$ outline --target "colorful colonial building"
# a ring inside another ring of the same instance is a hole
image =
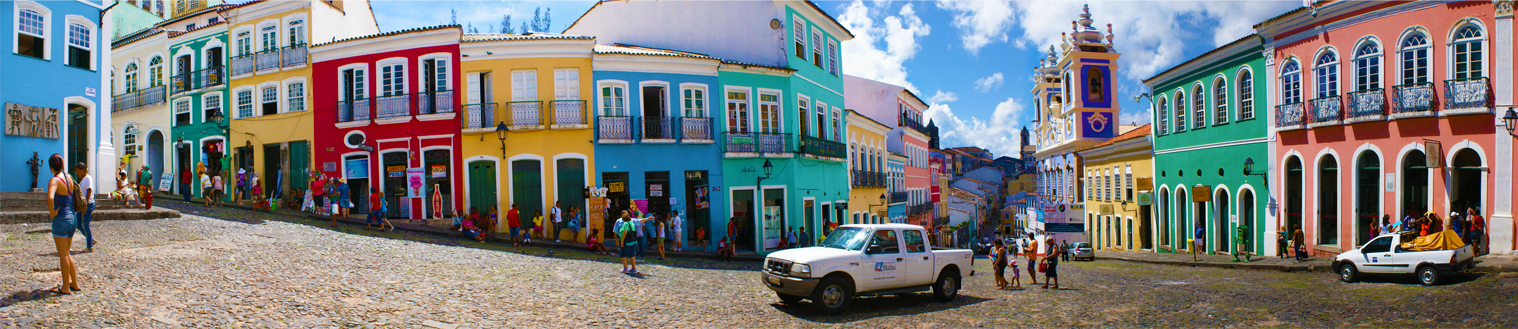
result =
[[[849,204],[853,204],[847,224],[855,224],[868,223],[873,224],[885,222],[888,197],[886,188],[887,182],[884,168],[886,135],[890,133],[891,128],[852,109],[847,111],[846,120],[848,124],[847,128],[851,187]]]
[[[116,160],[112,139],[110,107],[101,103],[102,96],[110,92],[104,67],[111,64],[101,59],[108,52],[101,28],[102,9],[107,5],[100,1],[43,1],[17,0],[0,2],[0,11],[6,15],[7,29],[0,39],[13,50],[0,61],[0,100],[3,104],[4,134],[0,134],[0,145],[4,145],[4,156],[0,156],[0,190],[7,192],[29,191],[34,184],[45,189],[48,175],[47,160],[54,153],[63,155],[67,163],[87,163],[95,176],[113,176]],[[114,183],[100,182],[94,187],[103,191],[115,190]],[[35,154],[39,162],[36,178],[28,162]]]
[[[1101,250],[1152,250],[1153,223],[1151,219],[1151,205],[1140,204],[1137,197],[1142,191],[1135,184],[1135,180],[1150,180],[1155,166],[1149,125],[1145,125],[1088,148],[1076,152],[1085,169],[1081,171],[1086,209],[1085,222],[1090,224],[1091,240],[1093,246]]]
[[[929,106],[906,88],[868,79],[845,75],[844,80],[846,99],[851,110],[858,112],[890,127],[886,147],[888,152],[898,153],[908,157],[904,163],[904,184],[901,191],[904,195],[892,195],[905,201],[905,223],[927,226],[931,226],[933,216],[930,202],[931,186],[928,175],[929,159],[929,138],[923,125],[923,113]]]
[[[180,172],[191,171],[203,165],[207,173],[214,175],[225,171],[229,164],[227,139],[229,126],[226,111],[228,102],[225,91],[228,78],[226,67],[227,35],[226,22],[218,12],[225,4],[197,9],[191,8],[173,21],[160,24],[160,28],[168,30],[169,56],[168,80],[173,152],[171,170],[154,171],[158,174],[169,174],[176,178]],[[175,194],[201,196],[197,178],[187,182],[175,178],[174,190]]]
[[[155,28],[144,28],[113,42],[111,60],[112,68],[112,130],[119,132],[112,143],[120,156],[120,161],[110,167],[128,171],[132,178],[142,166],[148,166],[154,175],[152,181],[157,188],[171,162],[174,151],[171,147],[172,119],[167,101],[168,89],[167,83],[169,62],[167,38],[168,32]]]

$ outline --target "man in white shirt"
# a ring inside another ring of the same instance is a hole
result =
[[[671,219],[671,235],[669,238],[673,240],[675,245],[674,251],[678,252],[682,250],[683,246],[682,219],[680,218],[678,210],[674,210]]]
[[[76,164],[74,168],[76,177],[82,177],[79,181],[79,187],[84,194],[87,206],[79,207],[85,210],[79,213],[79,222],[76,229],[86,236],[87,247],[84,252],[93,252],[93,245],[97,242],[93,238],[92,232],[90,228],[90,222],[93,212],[96,207],[94,181],[93,177],[88,174],[88,167],[85,163],[81,162]]]
[[[551,226],[548,232],[552,232],[555,242],[560,242],[559,237],[559,232],[562,228],[562,218],[561,201],[555,201],[554,206],[550,209],[549,213],[551,220]]]

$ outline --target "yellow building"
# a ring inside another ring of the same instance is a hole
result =
[[[1149,137],[1150,125],[1144,125],[1104,142],[1076,152],[1084,165],[1081,179],[1085,204],[1085,215],[1086,231],[1091,242],[1098,250],[1152,250],[1153,246],[1137,245],[1150,240],[1147,235],[1151,233],[1150,204],[1142,204],[1140,195],[1148,192],[1141,182],[1152,182],[1153,168],[1152,142]]]
[[[851,182],[850,201],[852,215],[848,222],[852,224],[865,223],[884,223],[887,216],[885,160],[888,155],[886,148],[886,135],[890,132],[891,128],[853,110],[848,110],[846,115],[848,124],[848,162]]]
[[[309,0],[305,1],[258,1],[230,7],[220,12],[228,21],[228,41],[231,45],[228,70],[231,78],[228,90],[232,108],[225,114],[230,117],[231,173],[241,169],[253,172],[268,194],[276,179],[283,189],[305,185],[312,162],[313,112],[310,62],[308,56],[308,41],[330,40],[377,33],[378,29],[366,1],[352,0],[333,2]],[[351,193],[353,199],[362,199],[367,193]]]
[[[521,221],[530,220],[535,212],[541,211],[546,216],[556,201],[562,201],[561,210],[567,214],[572,206],[579,207],[582,220],[590,213],[585,191],[587,186],[594,186],[594,148],[588,101],[593,97],[592,60],[593,37],[549,34],[523,35],[499,34],[465,34],[460,42],[461,68],[464,73],[465,97],[461,121],[463,125],[462,150],[465,166],[465,204],[484,212],[500,204],[501,219],[504,226],[505,213],[512,203],[517,203]],[[574,236],[565,229],[559,239],[583,241],[585,234]],[[502,124],[508,130],[503,134],[496,131]]]

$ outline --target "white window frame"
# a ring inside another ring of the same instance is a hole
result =
[[[816,128],[813,132],[817,138],[824,139],[828,138],[823,133],[823,127],[831,124],[825,121],[829,121],[827,112],[829,107],[825,102],[817,101],[813,104],[813,111],[808,113],[816,122],[812,125]],[[822,120],[815,120],[819,114],[822,118]]]
[[[792,31],[792,46],[796,48],[791,55],[794,55],[794,52],[800,52],[801,56],[795,56],[810,62],[810,59],[805,57],[808,54],[807,49],[807,29],[806,31],[807,22],[799,16],[793,15],[791,27]]]
[[[122,90],[126,93],[134,92],[140,90],[140,84],[138,81],[140,77],[141,65],[140,66],[134,58],[133,60],[129,61],[123,71],[123,86]]]
[[[305,77],[296,77],[283,80],[279,91],[282,104],[280,113],[301,112],[310,109],[310,94],[309,85]],[[299,98],[301,106],[297,109],[292,100],[298,97],[292,97],[291,93],[293,86],[298,86],[301,94]]]
[[[1282,64],[1282,71],[1280,74],[1280,80],[1282,84],[1281,104],[1289,104],[1302,103],[1302,75],[1301,62],[1293,57]],[[1294,65],[1296,67],[1289,72],[1287,69]],[[1287,85],[1291,82],[1295,82],[1295,85]]]
[[[1428,33],[1421,30],[1414,30],[1406,33],[1398,39],[1397,63],[1398,81],[1398,85],[1405,85],[1419,83],[1432,83],[1432,70],[1428,65],[1432,60],[1432,41],[1428,39]],[[1420,68],[1416,66],[1409,67],[1409,63],[1415,62],[1404,59],[1409,53],[1418,51],[1423,50],[1425,66],[1421,67],[1424,72],[1421,78],[1425,80],[1424,82],[1416,82],[1417,77],[1408,77],[1408,71],[1416,71]],[[1414,37],[1422,37],[1423,41],[1422,45],[1406,46],[1406,42]],[[1415,80],[1410,82],[1407,80]]]
[[[167,62],[162,54],[154,53],[156,54],[151,55],[148,64],[148,87],[164,86],[167,78],[164,71],[164,68]],[[158,60],[158,64],[153,64],[154,59]]]
[[[202,116],[200,122],[205,123],[213,122],[205,115],[213,109],[220,110],[223,116],[230,119],[224,106],[223,105],[225,96],[220,91],[216,92],[206,93],[200,96],[201,98],[201,111]],[[216,98],[213,103],[212,98]]]
[[[1341,90],[1341,72],[1339,68],[1341,62],[1340,57],[1335,48],[1329,46],[1320,51],[1314,58],[1313,77],[1314,95],[1314,99],[1338,96]]]
[[[254,48],[254,27],[245,25],[234,30],[231,35],[233,46],[237,52],[230,57],[236,57],[252,55],[259,51]]]
[[[629,98],[627,94],[628,82],[619,80],[604,80],[597,83],[597,90],[596,101],[600,104],[597,108],[598,115],[603,116],[629,116],[627,105]],[[607,96],[601,93],[608,88],[614,89],[621,89],[622,92],[620,96]],[[607,100],[614,98],[622,105],[619,107],[614,104],[608,104]]]
[[[80,48],[90,52],[87,68],[90,70],[96,70],[99,56],[95,46],[99,41],[98,25],[83,16],[77,15],[66,15],[64,27],[66,32],[65,43],[65,51],[69,47]],[[77,24],[85,28],[86,34],[85,46],[81,47],[73,43],[73,26]],[[65,54],[65,61],[69,60],[67,54]],[[73,63],[65,63],[67,65]]]
[[[781,134],[785,133],[784,113],[787,111],[784,106],[783,91],[774,89],[759,88],[756,93],[757,97],[753,100],[758,106],[756,111],[759,115],[754,116],[755,121],[754,132],[765,132],[761,130],[766,119],[771,119],[763,117],[764,112],[763,109],[767,106],[773,107],[774,111],[771,112],[773,125],[771,133],[777,133]],[[775,102],[767,102],[762,100],[765,95],[774,96]]]
[[[830,74],[837,76],[839,75],[840,68],[838,52],[839,51],[837,41],[833,40],[829,40],[827,43],[827,59],[829,63],[828,70]]]
[[[269,81],[257,85],[255,90],[255,116],[263,116],[263,105],[271,102],[266,91],[272,88],[273,92],[272,97],[272,101],[275,105],[275,110],[274,114],[284,113],[283,105],[280,101],[283,90],[281,84],[276,81]]]
[[[1222,74],[1219,74],[1214,77],[1211,88],[1213,97],[1213,111],[1212,125],[1227,124],[1232,116],[1228,108],[1229,99],[1228,94],[1228,88],[1227,77]]]
[[[337,70],[337,86],[339,101],[353,101],[374,98],[369,94],[373,86],[369,85],[369,81],[374,77],[366,71],[371,69],[368,63],[354,63],[339,67]],[[343,75],[343,71],[352,70],[356,72],[361,72],[363,76],[358,84],[360,88],[355,88],[357,92],[356,95],[359,99],[344,99],[347,90],[344,89],[347,82]]]
[[[233,119],[239,119],[257,117],[259,112],[254,111],[254,93],[255,87],[251,86],[244,86],[236,88],[232,91],[235,110]],[[246,116],[242,111],[246,107],[248,111]],[[247,100],[243,99],[243,93],[247,93]]]
[[[409,94],[409,74],[408,61],[404,58],[388,58],[377,62],[376,71],[383,75],[386,68],[400,66],[399,73],[401,77],[394,77],[390,78],[391,84],[386,84],[386,80],[383,76],[379,77],[379,84],[376,86],[378,90],[375,97],[385,97]],[[397,80],[399,84],[398,92],[394,90],[386,91],[385,88],[390,88],[394,89]]]
[[[554,71],[554,91],[556,100],[581,100],[580,89],[580,79],[579,68],[556,68]]]
[[[807,116],[811,115],[812,111],[810,98],[799,93],[797,95],[797,104],[800,109],[799,113],[803,113]],[[805,118],[798,118],[798,133],[797,137],[809,134],[810,132],[810,124],[806,122]],[[780,117],[783,122],[784,113],[785,111],[783,107],[780,116]]]
[[[1170,114],[1168,98],[1162,95],[1158,101],[1157,110],[1158,115],[1157,115],[1159,126],[1158,135],[1168,135],[1170,130]]]
[[[255,53],[269,50],[271,45],[273,49],[278,50],[282,41],[280,21],[277,19],[269,19],[257,23],[253,31],[256,37],[256,42],[254,50]],[[269,40],[271,32],[273,40]],[[264,29],[270,29],[268,32]]]
[[[511,99],[513,102],[522,101],[538,101],[538,89],[537,68],[527,69],[510,70]],[[529,77],[531,81],[527,81]]]
[[[724,125],[726,131],[732,133],[750,133],[756,131],[754,123],[757,112],[755,107],[757,94],[747,87],[729,86],[723,92],[724,106],[723,111],[725,120]],[[743,95],[742,100],[736,100],[731,97],[734,92]],[[741,106],[743,115],[739,118],[735,112]],[[739,124],[739,126],[734,126],[734,124]],[[736,129],[740,127],[744,129]]]
[[[1255,96],[1254,88],[1255,80],[1254,76],[1250,67],[1245,66],[1238,70],[1235,75],[1236,82],[1235,82],[1238,105],[1237,119],[1234,121],[1240,121],[1254,119],[1256,110],[1254,102]],[[1245,82],[1247,77],[1248,83]],[[1247,92],[1248,97],[1245,97]]]
[[[280,22],[280,27],[285,33],[282,39],[285,43],[285,47],[292,47],[301,44],[308,44],[309,36],[309,25],[307,17],[305,13],[296,13],[282,18]],[[296,40],[292,41],[290,40],[293,36]]]
[[[37,2],[29,0],[16,0],[12,3],[13,11],[12,34],[10,37],[12,40],[13,54],[19,54],[20,37],[19,39],[15,33],[23,33],[44,39],[43,60],[51,60],[51,44],[54,40],[51,36],[53,28],[51,27],[52,21],[51,10]],[[42,34],[38,35],[30,32],[26,32],[21,29],[21,10],[31,10],[36,12],[42,17]]]
[[[833,133],[833,140],[835,141],[842,142],[844,137],[843,132],[845,126],[843,121],[841,109],[837,107],[832,107]],[[924,167],[923,165],[918,167]]]
[[[679,103],[681,110],[680,117],[703,118],[711,117],[710,112],[710,92],[707,84],[699,83],[679,83],[680,93],[680,98]],[[687,92],[700,92],[699,97],[694,99],[692,103],[700,109],[694,109],[687,106],[687,102],[693,99],[689,96],[687,96]],[[692,113],[698,113],[693,116]]]
[[[1360,43],[1354,49],[1354,57],[1351,62],[1353,67],[1354,75],[1354,91],[1359,92],[1386,88],[1383,80],[1385,61],[1384,50],[1381,46],[1379,40],[1367,39]],[[1362,86],[1360,79],[1368,75],[1374,77],[1365,83],[1367,84]],[[1374,52],[1370,53],[1361,53],[1367,47],[1375,47]],[[1374,65],[1367,65],[1369,61],[1375,61]]]
[[[1491,50],[1488,43],[1488,34],[1484,26],[1474,18],[1469,18],[1460,24],[1456,24],[1446,39],[1446,55],[1448,59],[1445,63],[1448,80],[1462,79],[1457,77],[1456,66],[1456,47],[1463,43],[1477,45],[1481,50],[1472,52],[1478,56],[1476,68],[1467,68],[1467,71],[1480,70],[1479,74],[1473,76],[1469,75],[1463,79],[1473,79],[1490,76],[1489,63]],[[1473,28],[1480,35],[1475,37],[1457,39],[1460,31],[1468,27]],[[1471,61],[1468,56],[1467,61]]]
[[[416,66],[418,70],[416,77],[416,84],[419,91],[429,92],[432,91],[451,91],[457,89],[453,86],[454,82],[453,57],[451,53],[433,53],[421,56],[417,59]],[[425,62],[429,60],[442,60],[444,65],[440,69],[443,76],[441,79],[431,74],[423,74],[422,70],[426,67]],[[433,79],[442,90],[420,90],[425,88],[428,79]]]
[[[1206,97],[1208,90],[1206,86],[1201,82],[1196,82],[1192,87],[1192,96],[1195,97],[1192,101],[1192,110],[1194,117],[1192,120],[1192,129],[1200,129],[1205,127],[1208,123],[1207,112],[1211,108],[1208,104]]]
[[[1178,87],[1173,96],[1175,100],[1171,103],[1175,105],[1175,114],[1174,121],[1175,127],[1174,132],[1177,133],[1187,131],[1189,127],[1188,121],[1186,119],[1190,110],[1188,105],[1189,105],[1185,98],[1186,91]]]

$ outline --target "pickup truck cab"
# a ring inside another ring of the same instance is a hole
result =
[[[909,293],[931,290],[938,301],[949,301],[956,298],[962,282],[962,273],[973,275],[973,251],[961,249],[932,249],[928,244],[926,230],[919,226],[900,224],[879,224],[875,225],[845,225],[833,230],[819,246],[778,251],[767,255],[761,274],[761,283],[774,291],[783,302],[793,304],[808,298],[822,313],[835,314],[845,312],[854,297],[862,296]]]
[[[1469,245],[1449,250],[1436,250],[1418,251],[1404,250],[1400,245],[1417,237],[1416,232],[1408,232],[1385,234],[1375,238],[1361,247],[1337,255],[1332,263],[1332,267],[1344,282],[1355,282],[1361,274],[1384,275],[1403,275],[1416,274],[1419,283],[1426,285],[1436,285],[1442,276],[1465,271],[1473,267],[1473,253]]]

